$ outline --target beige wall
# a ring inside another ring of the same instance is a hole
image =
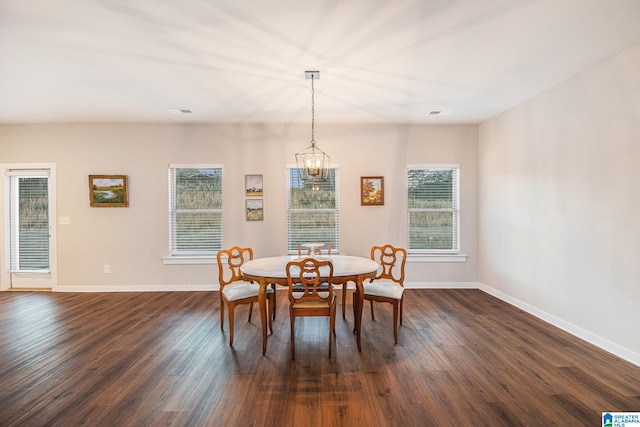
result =
[[[614,57],[480,126],[479,141],[479,280],[486,289],[582,337],[640,364],[640,199],[637,190],[640,174],[640,45]]]
[[[168,255],[167,168],[169,163],[223,163],[224,244],[253,246],[257,257],[286,254],[285,167],[295,162],[294,154],[310,143],[310,125],[304,124],[291,126],[251,124],[225,125],[149,125],[71,124],[67,125],[0,125],[0,163],[55,162],[57,171],[57,216],[70,217],[70,225],[58,225],[58,290],[211,289],[217,282],[217,269],[211,265],[163,265],[162,258]],[[334,125],[319,123],[315,125],[318,146],[330,154],[333,163],[339,165],[341,177],[341,253],[368,256],[368,248],[374,244],[389,243],[406,246],[405,180],[407,163],[459,163],[461,167],[462,195],[462,252],[470,257],[465,263],[410,263],[407,268],[407,282],[413,286],[477,285],[477,126]],[[127,174],[129,179],[130,206],[126,208],[89,208],[88,174]],[[245,222],[244,217],[244,174],[264,174],[264,222]],[[359,176],[385,176],[385,206],[361,207],[359,200]],[[111,274],[102,273],[104,264],[110,265]]]

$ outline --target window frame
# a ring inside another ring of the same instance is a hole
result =
[[[331,244],[331,253],[339,253],[340,249],[340,173],[338,165],[332,164],[328,169],[334,170],[334,208],[330,209],[295,209],[291,207],[291,191],[292,182],[291,178],[293,174],[298,175],[298,170],[297,165],[287,165],[286,170],[286,227],[287,237],[286,241],[287,255],[297,254],[297,248],[299,243],[311,243],[309,242],[301,242],[297,243],[293,240],[292,235],[291,223],[292,213],[296,211],[308,211],[329,212],[333,211],[333,216],[335,227],[333,231],[333,241],[323,242]]]
[[[407,164],[405,183],[407,184],[405,195],[407,199],[407,251],[409,255],[456,255],[460,254],[461,219],[460,198],[460,181],[461,169],[459,164]],[[409,208],[409,189],[411,188],[410,177],[410,171],[414,170],[436,171],[449,170],[454,171],[453,187],[452,204],[452,208]],[[451,212],[453,218],[452,243],[452,247],[448,249],[438,249],[418,248],[412,246],[411,231],[412,226],[411,219],[411,214],[417,212]]]

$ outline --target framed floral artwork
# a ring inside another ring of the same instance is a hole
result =
[[[363,206],[384,205],[384,177],[380,176],[368,176],[366,177],[361,177],[360,185],[361,193],[361,205]]]

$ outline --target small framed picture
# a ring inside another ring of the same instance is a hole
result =
[[[263,199],[246,199],[246,221],[263,221],[264,217]]]
[[[263,196],[263,175],[245,175],[245,196]]]
[[[367,177],[361,177],[360,185],[361,193],[361,205],[363,206],[384,205],[384,177],[380,176],[374,177],[371,176]]]
[[[128,207],[128,184],[126,175],[89,175],[89,185],[90,207]]]

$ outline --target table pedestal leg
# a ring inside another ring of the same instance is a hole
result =
[[[267,318],[266,295],[266,291],[267,285],[265,279],[260,279],[259,284],[260,285],[259,290],[258,299],[260,312],[261,324],[262,322],[263,347],[262,351],[264,356],[266,354],[267,342]]]
[[[355,328],[354,333],[356,334],[358,351],[361,351],[361,333],[362,317],[364,300],[363,277],[358,275],[356,282],[356,288],[354,292],[354,318]]]

